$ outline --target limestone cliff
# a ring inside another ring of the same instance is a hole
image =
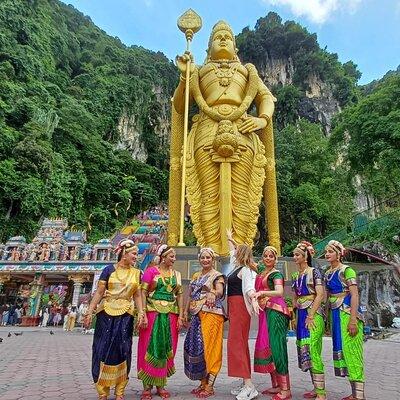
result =
[[[148,154],[143,143],[140,138],[140,133],[138,125],[136,121],[137,117],[134,115],[129,115],[125,109],[119,120],[117,128],[119,135],[119,139],[116,145],[116,149],[124,149],[128,150],[134,159],[139,161],[146,162]]]
[[[313,72],[304,81],[302,85],[305,89],[303,92],[299,102],[297,112],[299,117],[309,120],[310,122],[319,123],[323,126],[326,133],[329,134],[331,127],[333,116],[341,111],[339,100],[335,99],[332,84],[325,82]],[[266,59],[257,66],[261,77],[266,85],[273,91],[275,87],[290,85],[294,84],[295,69],[294,64],[291,58],[278,58],[280,59],[270,58],[266,55]]]
[[[134,159],[143,162],[147,162],[149,157],[149,153],[161,151],[169,148],[170,122],[170,97],[162,86],[153,86],[152,95],[145,99],[142,99],[142,107],[134,110],[125,109],[119,119],[117,129],[119,138],[115,148],[128,150]],[[149,140],[149,136],[156,140]]]
[[[389,267],[385,268],[378,268],[359,271],[358,276],[360,291],[360,304],[366,307],[366,323],[373,326],[381,326],[386,327],[391,326],[393,318],[400,315],[400,278],[399,271],[394,267]]]

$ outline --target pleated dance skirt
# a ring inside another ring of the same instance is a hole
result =
[[[197,314],[192,316],[191,323],[185,338],[184,347],[184,368],[186,376],[192,380],[201,380],[206,378],[211,373],[215,378],[220,371],[222,364],[223,330],[224,318],[222,315],[201,311]]]
[[[178,339],[178,329],[177,324],[179,315],[171,313],[165,314],[153,312],[147,312],[148,328],[140,330],[139,334],[137,363],[138,373],[138,378],[142,381],[144,386],[151,386],[164,387],[167,383],[167,378],[173,375],[175,371],[174,359],[177,347]]]
[[[92,373],[93,381],[98,384],[105,387],[112,387],[123,382],[127,381],[131,366],[134,317],[127,313],[120,316],[111,316],[102,311],[97,314],[92,350]]]

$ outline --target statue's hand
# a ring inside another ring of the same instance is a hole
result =
[[[186,77],[186,69],[187,63],[190,59],[190,73],[193,73],[195,67],[193,55],[189,52],[187,51],[182,55],[180,55],[176,56],[175,61],[178,68],[180,72],[183,77]]]
[[[248,116],[238,127],[239,131],[242,133],[248,133],[256,131],[264,128],[267,126],[267,122],[265,118],[261,118],[250,116]]]

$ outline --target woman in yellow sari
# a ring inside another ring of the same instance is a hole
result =
[[[132,351],[132,341],[135,309],[137,309],[139,325],[148,323],[142,307],[140,284],[140,270],[133,267],[138,257],[138,249],[132,240],[124,240],[117,246],[118,262],[114,265],[109,265],[104,268],[99,279],[98,286],[85,316],[84,324],[86,328],[90,327],[93,314],[96,312],[96,324],[93,342],[92,367],[92,375],[100,400],[107,400],[111,387],[115,387],[116,400],[123,400],[131,365]]]

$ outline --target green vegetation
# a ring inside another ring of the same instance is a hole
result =
[[[331,139],[332,147],[335,151],[341,151],[350,173],[362,175],[365,191],[380,201],[400,192],[400,74],[395,74],[383,79],[375,87],[372,92],[360,100],[358,104],[347,108],[337,116]]]
[[[357,102],[358,92],[355,84],[361,75],[356,66],[352,61],[342,64],[338,60],[338,55],[320,48],[316,34],[310,34],[304,27],[293,21],[287,21],[283,24],[280,16],[271,11],[267,16],[259,19],[252,31],[248,26],[237,36],[237,44],[240,56],[243,61],[254,63],[261,70],[265,70],[265,66],[274,59],[289,61],[293,64],[294,73],[292,79],[294,84],[303,95],[308,88],[309,77],[315,76],[324,82],[331,85],[334,96],[341,106]]]
[[[102,236],[108,236],[141,208],[155,204],[167,198],[167,174],[165,170],[167,149],[162,148],[156,136],[157,118],[161,105],[156,98],[154,89],[161,88],[167,98],[171,95],[177,76],[174,65],[163,55],[134,46],[127,48],[116,38],[109,37],[84,16],[72,7],[55,0],[5,0],[0,3],[0,209],[1,242],[17,232],[31,238],[41,217],[66,217],[74,227],[83,229],[91,225],[90,239],[95,240]],[[149,155],[147,164],[134,161],[128,152],[114,149],[119,137],[117,128],[119,119],[124,114],[135,117],[137,129]]]
[[[306,238],[312,241],[319,239],[347,224],[351,216],[353,205],[352,201],[354,194],[350,188],[348,172],[341,167],[332,168],[336,161],[337,155],[331,151],[328,138],[324,135],[321,126],[300,119],[296,124],[291,124],[275,134],[277,166],[278,199],[280,208],[281,234],[282,241],[285,245],[283,254],[289,254],[297,242]],[[261,251],[266,242],[266,235],[263,229],[264,219],[259,224],[261,235],[256,251]]]
[[[12,235],[21,234],[30,239],[37,230],[41,217],[65,217],[77,229],[89,229],[89,240],[93,241],[110,235],[138,212],[167,198],[168,150],[157,135],[160,118],[177,82],[177,68],[163,55],[136,46],[126,47],[119,39],[108,36],[77,10],[56,0],[2,0],[0,7],[0,243]],[[352,178],[357,174],[362,178],[365,191],[379,200],[400,192],[400,78],[398,72],[391,72],[382,80],[360,88],[356,84],[360,74],[353,62],[340,63],[337,56],[319,47],[316,36],[293,21],[283,22],[277,14],[271,13],[259,19],[254,29],[245,28],[236,38],[242,61],[254,63],[262,73],[272,60],[287,61],[292,84],[270,88],[276,97],[275,129],[278,184],[282,237],[287,250],[300,239],[317,240],[338,229],[351,225],[353,208]],[[334,98],[344,110],[335,120],[331,138],[325,136],[322,126],[299,118],[311,78],[315,78],[327,85]],[[117,149],[120,136],[118,126],[122,116],[132,119],[148,154],[147,164],[133,160],[129,152]],[[392,223],[381,236],[384,242],[395,234],[398,225]],[[264,221],[260,220],[260,247],[265,243]],[[188,224],[186,234],[188,242],[195,242]],[[365,231],[357,240],[366,241]],[[368,230],[368,235],[379,234],[374,230]]]
[[[365,227],[365,229],[361,229],[357,232],[354,232],[348,236],[345,242],[345,245],[350,246],[357,246],[379,242],[389,254],[394,254],[399,253],[400,243],[400,210],[398,207],[397,210],[369,222]]]

